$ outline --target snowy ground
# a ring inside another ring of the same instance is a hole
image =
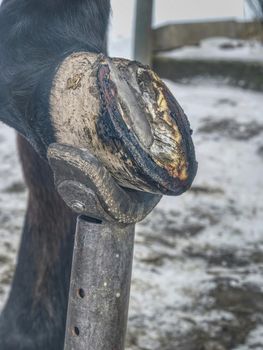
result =
[[[258,62],[262,63],[263,53],[263,45],[256,41],[237,40],[224,38],[217,37],[219,38],[211,38],[202,40],[199,45],[191,46],[187,46],[178,50],[173,50],[166,52],[160,53],[159,56],[168,57],[172,57],[178,59],[191,59],[214,60],[241,61]]]
[[[263,199],[263,121],[262,94],[224,86],[210,85],[204,82],[197,85],[182,86],[167,81],[169,86],[186,111],[194,130],[194,138],[199,166],[199,172],[191,191],[178,198],[164,198],[154,212],[142,223],[137,227],[136,243],[127,345],[127,350],[263,350]],[[6,297],[14,268],[16,251],[18,246],[25,207],[26,193],[21,176],[18,159],[15,153],[14,133],[2,124],[0,130],[0,240],[0,302],[3,303]]]

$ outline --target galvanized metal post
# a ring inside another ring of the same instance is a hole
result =
[[[135,28],[134,51],[134,58],[139,61],[147,65],[151,65],[152,59],[152,22],[153,4],[153,0],[137,0],[136,5],[136,15]]]
[[[123,225],[107,222],[100,222],[83,216],[79,216],[77,225],[73,258],[67,320],[65,344],[65,350],[123,350],[124,346],[128,311],[134,240],[134,225]]]

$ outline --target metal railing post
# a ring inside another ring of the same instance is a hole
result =
[[[152,59],[152,22],[153,4],[153,0],[137,0],[136,5],[135,33],[134,44],[134,58],[142,63],[147,65],[151,65]]]

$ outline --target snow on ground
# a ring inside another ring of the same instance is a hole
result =
[[[194,139],[199,166],[198,174],[191,191],[178,198],[165,197],[151,215],[137,227],[135,254],[127,342],[127,350],[258,350],[263,348],[263,226],[262,222],[263,206],[262,198],[263,194],[263,123],[262,94],[225,86],[209,85],[204,81],[198,85],[178,85],[167,81],[168,85],[184,108],[194,130]],[[0,300],[1,306],[6,298],[12,276],[25,208],[26,194],[17,157],[15,153],[15,141],[13,132],[1,124],[0,131],[0,240]]]
[[[211,38],[202,40],[198,46],[187,46],[183,48],[160,53],[157,55],[165,57],[172,57],[178,59],[191,59],[214,60],[222,60],[239,61],[262,62],[263,56],[263,48],[262,44],[256,41],[249,41],[233,39],[222,38],[218,37],[219,38]]]
[[[26,203],[26,195],[25,186],[23,181],[15,146],[15,135],[12,129],[0,124],[0,199],[0,309],[6,298],[9,288],[15,265],[15,259],[19,243]]]
[[[262,329],[263,325],[263,226],[262,222],[263,206],[262,200],[263,192],[263,143],[262,139],[263,127],[262,95],[258,93],[246,92],[239,89],[206,85],[194,86],[181,86],[167,82],[169,86],[183,106],[195,131],[194,137],[199,165],[199,172],[191,191],[178,198],[165,197],[151,216],[137,228],[137,242],[135,254],[134,280],[132,293],[129,334],[130,349],[205,350],[236,350],[263,349]]]

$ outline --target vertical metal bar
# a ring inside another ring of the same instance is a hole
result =
[[[152,59],[152,22],[153,4],[153,0],[137,0],[136,5],[136,14],[135,29],[134,52],[134,58],[139,61],[147,65],[151,65]]]
[[[77,224],[71,276],[65,343],[64,350],[123,350],[124,348],[128,311],[134,240],[134,225],[122,226],[114,223],[102,222],[97,222],[86,217],[80,216]]]

